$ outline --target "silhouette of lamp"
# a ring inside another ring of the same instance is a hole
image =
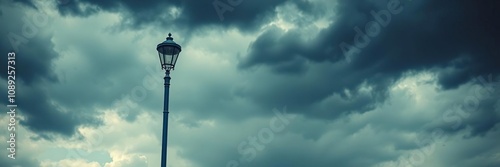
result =
[[[169,90],[171,77],[170,76],[170,70],[174,70],[175,65],[177,61],[179,54],[181,51],[181,46],[174,42],[172,38],[170,32],[165,41],[157,45],[157,49],[159,57],[161,66],[164,71],[165,69],[164,86],[164,101],[163,120],[162,143],[161,167],[166,167],[167,161],[167,148],[168,126],[168,114]]]

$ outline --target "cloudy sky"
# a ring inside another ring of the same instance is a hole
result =
[[[192,1],[171,0],[115,1],[85,0],[0,0],[0,44],[1,64],[7,65],[7,53],[16,52],[16,160],[8,158],[8,142],[1,142],[0,166],[27,167],[132,167],[143,166],[156,167],[160,164],[163,97],[163,75],[155,48],[170,32],[182,49],[176,68],[171,74],[168,162],[169,167],[329,167],[333,166],[358,167],[424,166],[435,167],[495,167],[500,166],[500,80],[500,29],[498,1],[368,0],[214,0]],[[7,68],[2,66],[1,87],[0,142],[9,140],[7,105]]]

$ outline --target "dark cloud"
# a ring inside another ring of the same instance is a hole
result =
[[[387,87],[408,71],[438,70],[440,83],[445,89],[454,88],[475,76],[488,73],[497,74],[499,70],[496,65],[499,50],[494,48],[498,38],[496,31],[499,25],[494,20],[497,13],[492,7],[499,2],[488,1],[484,3],[465,1],[443,2],[421,1],[417,2],[401,1],[401,13],[392,15],[386,27],[382,27],[379,34],[374,37],[355,55],[346,57],[339,45],[345,43],[356,46],[356,31],[352,28],[359,27],[365,33],[365,25],[374,19],[370,11],[378,12],[387,9],[388,1],[379,2],[363,1],[350,1],[340,0],[333,9],[322,4],[305,1],[287,2],[296,6],[298,11],[313,18],[307,20],[287,18],[299,26],[310,24],[325,13],[333,11],[335,15],[329,20],[334,20],[330,26],[320,31],[316,37],[306,40],[309,36],[299,29],[293,29],[286,32],[278,28],[270,28],[259,36],[249,47],[249,54],[238,64],[242,70],[258,66],[268,67],[277,74],[305,76],[312,64],[323,62],[338,63],[333,65],[336,71],[326,70],[298,80],[271,83],[250,92],[240,91],[240,95],[247,96],[267,108],[282,104],[290,104],[298,110],[311,110],[310,107],[329,97],[336,98],[337,103],[332,106],[313,107],[312,115],[334,117],[344,112],[365,111],[372,109],[386,97]],[[196,28],[213,25],[225,27],[235,26],[242,30],[255,30],[276,17],[276,6],[285,4],[285,1],[270,1],[265,3],[258,1],[243,1],[224,13],[224,21],[220,20],[212,1],[205,1],[193,3],[182,1],[105,1],[57,1],[59,12],[64,15],[85,17],[101,11],[118,12],[124,15],[123,26],[139,27],[151,24],[165,24]],[[44,51],[28,50],[50,56],[39,61],[31,59],[22,62],[38,62],[28,66],[37,69],[25,76],[29,79],[35,79],[39,76],[55,81],[58,79],[50,72],[50,61],[57,56],[53,53],[43,54],[43,52],[53,52],[47,46]],[[89,98],[76,99],[66,98],[64,93],[55,97],[66,104],[90,104],[94,101]],[[359,92],[365,86],[371,87],[370,92]],[[170,12],[174,8],[178,8],[179,16]],[[81,92],[84,97],[90,97],[91,92]],[[26,4],[33,4],[29,1],[17,1]],[[345,61],[347,65],[337,65]],[[113,61],[103,61],[109,64]],[[105,67],[98,64],[95,67]],[[346,94],[345,89],[351,93]],[[110,97],[117,96],[112,93]],[[229,2],[219,1],[225,4]],[[303,81],[307,79],[315,81]]]
[[[295,64],[298,68],[289,68],[289,73],[317,73],[301,66],[302,63],[315,64],[329,62],[336,71],[328,70],[313,75],[318,75],[314,80],[307,84],[302,81],[290,80],[276,84],[267,84],[262,88],[246,94],[260,103],[310,105],[318,102],[334,94],[342,95],[345,88],[355,90],[363,84],[373,87],[372,93],[377,97],[370,100],[365,100],[355,105],[361,109],[376,104],[373,100],[380,100],[384,98],[388,87],[405,73],[432,70],[439,73],[439,83],[445,89],[455,88],[476,76],[488,74],[500,74],[500,69],[498,65],[500,52],[495,45],[499,45],[500,34],[496,31],[500,26],[499,21],[494,21],[500,14],[494,7],[500,4],[495,1],[478,2],[465,0],[449,2],[421,1],[400,1],[399,9],[400,13],[391,15],[386,27],[380,26],[379,33],[372,37],[366,36],[365,26],[371,21],[376,20],[370,12],[389,12],[387,7],[388,1],[379,2],[367,1],[354,1],[340,0],[335,8],[329,9],[335,11],[334,22],[311,40],[306,40],[308,33],[303,31],[303,27],[286,31],[276,28],[271,28],[261,35],[250,45],[248,55],[242,59],[239,66],[242,70],[259,66],[264,66],[277,73],[283,73],[283,65],[303,58],[301,63]],[[359,52],[349,56],[345,56],[339,44],[343,43],[358,47]],[[319,12],[325,12],[319,4],[312,10],[308,10],[315,16]],[[352,111],[339,106],[329,108],[338,112]],[[356,26],[365,34],[358,39]],[[312,78],[302,74],[303,80]],[[276,91],[258,91],[266,89]],[[359,98],[355,96],[351,100]]]
[[[98,118],[101,114],[96,110],[110,107],[116,105],[119,100],[130,93],[135,86],[143,85],[143,81],[134,78],[144,78],[148,73],[144,65],[138,70],[132,67],[131,63],[137,62],[137,56],[131,50],[116,50],[106,49],[92,39],[84,38],[80,36],[75,39],[69,38],[74,41],[64,41],[70,47],[77,45],[91,49],[74,50],[84,56],[70,57],[80,61],[69,61],[63,63],[77,63],[72,65],[66,64],[73,68],[62,71],[55,71],[54,62],[64,58],[55,51],[53,33],[62,33],[62,31],[56,32],[50,32],[54,28],[50,26],[53,19],[41,10],[23,7],[12,4],[2,3],[12,8],[2,8],[9,12],[2,16],[2,21],[10,23],[0,30],[4,37],[0,41],[1,45],[0,52],[6,54],[12,51],[16,51],[16,102],[19,106],[19,111],[23,116],[20,123],[47,140],[59,135],[67,137],[74,135],[78,127],[85,126],[99,126],[102,121]],[[128,120],[134,120],[136,115],[141,112],[136,112],[137,107],[130,107],[123,110]],[[7,88],[7,74],[6,67],[0,75],[4,81],[1,85]],[[3,96],[1,100],[1,104],[7,104],[7,97]],[[128,78],[132,81],[121,82],[122,78]],[[0,63],[7,64],[7,59],[1,59]],[[145,101],[153,98],[150,95]],[[15,41],[21,41],[17,45]],[[114,56],[102,56],[104,55],[116,55]]]
[[[16,104],[19,104],[19,111],[25,118],[19,122],[30,129],[42,133],[72,135],[75,131],[75,126],[84,123],[87,119],[79,119],[75,116],[68,117],[70,114],[65,114],[52,103],[47,95],[46,89],[43,88],[43,83],[47,84],[56,83],[58,79],[54,73],[52,67],[52,61],[59,56],[52,50],[53,45],[50,41],[50,36],[43,32],[43,25],[48,24],[48,19],[46,15],[36,12],[23,12],[23,8],[18,7],[5,3],[1,4],[11,7],[6,14],[2,16],[2,20],[8,23],[1,31],[5,38],[2,37],[0,51],[5,54],[12,51],[16,51],[16,61],[15,65],[16,69]],[[7,80],[7,72],[5,67],[0,77],[5,81]],[[46,24],[35,24],[44,19],[36,19],[46,17]],[[1,104],[7,104],[7,97],[2,97]],[[7,59],[1,59],[0,63],[7,64]],[[7,82],[0,84],[6,88]],[[79,114],[76,112],[71,114]]]
[[[454,134],[461,131],[464,131],[470,128],[470,133],[462,136],[467,138],[480,136],[481,137],[487,136],[491,132],[499,131],[498,127],[500,120],[500,103],[498,93],[500,90],[500,78],[491,76],[480,76],[473,79],[471,87],[469,91],[457,97],[455,102],[446,107],[448,108],[442,114],[441,121],[428,124],[426,130],[431,132],[438,129],[449,134]]]
[[[488,147],[498,135],[500,106],[497,87],[481,91],[483,96],[477,97],[478,103],[472,110],[468,95],[476,96],[476,92],[449,93],[466,89],[464,83],[483,83],[473,79],[481,76],[496,83],[500,70],[498,66],[498,41],[497,2],[491,1],[479,2],[462,0],[450,2],[424,1],[402,1],[402,13],[391,15],[391,21],[359,49],[359,53],[349,56],[344,55],[340,44],[356,45],[356,26],[365,32],[365,25],[374,19],[370,12],[377,12],[387,8],[388,1],[357,1],[339,0],[336,4],[329,1],[256,1],[244,0],[223,14],[225,20],[221,20],[212,2],[230,5],[228,1],[133,1],[55,0],[59,14],[72,19],[71,25],[83,29],[95,28],[92,21],[82,23],[80,19],[105,12],[118,13],[122,19],[120,27],[136,30],[146,27],[177,28],[191,33],[177,33],[182,35],[203,36],[207,30],[224,32],[233,28],[244,34],[258,34],[248,48],[247,55],[238,60],[237,72],[227,74],[224,68],[214,70],[201,64],[182,66],[172,73],[170,108],[174,127],[179,126],[176,140],[172,140],[177,155],[199,166],[223,166],[231,159],[240,160],[242,154],[237,145],[251,135],[256,135],[270,124],[265,117],[270,116],[274,107],[288,106],[289,112],[303,115],[275,137],[247,166],[370,166],[396,159],[406,153],[424,146],[415,143],[415,134],[425,137],[432,136],[433,130],[440,129],[457,143],[479,145],[478,147],[456,146],[456,154],[436,153],[445,165],[466,161],[468,166],[494,166],[495,160],[473,161],[469,157],[486,157],[488,153],[494,153],[499,147]],[[149,68],[139,55],[155,53],[140,53],[136,47],[123,47],[142,39],[138,36],[131,40],[127,31],[108,31],[98,34],[90,34],[96,31],[73,31],[56,27],[54,32],[45,32],[41,26],[39,33],[28,39],[18,50],[18,100],[21,124],[39,136],[31,139],[75,136],[79,127],[102,125],[102,111],[115,112],[128,122],[135,122],[141,112],[154,111],[153,118],[160,114],[163,101],[163,85],[162,74],[156,66]],[[439,89],[435,104],[427,106],[412,105],[414,99],[397,100],[407,97],[389,90],[401,80],[422,72],[436,74]],[[4,37],[11,32],[22,35],[24,11],[40,12],[32,1],[22,0],[16,5],[2,3],[1,20],[10,23],[0,30]],[[293,24],[294,28],[284,30],[278,25],[269,25],[278,18]],[[0,52],[5,54],[14,49],[7,38],[2,38]],[[314,24],[322,18],[332,22],[324,29],[315,28]],[[146,93],[144,99],[133,100],[136,94]],[[184,48],[198,51],[194,43],[184,42],[192,45]],[[454,103],[463,104],[462,109],[456,109]],[[27,160],[24,166],[37,166]],[[6,80],[6,72],[1,72],[1,79]],[[6,97],[2,96],[2,105],[6,105]],[[397,99],[394,105],[387,98]],[[466,111],[467,117],[461,115],[460,110]],[[156,84],[144,84],[147,79]],[[6,64],[6,59],[1,59],[0,63]],[[6,87],[5,81],[0,86]]]
[[[275,7],[286,1],[282,0],[265,1],[261,0],[257,1],[242,0],[238,1],[214,0],[194,1],[185,1],[175,0],[161,1],[157,0],[137,1],[132,0],[120,1],[111,1],[83,0],[76,0],[66,3],[62,3],[58,5],[58,10],[62,15],[81,16],[87,16],[101,11],[118,12],[126,16],[122,21],[123,28],[140,28],[149,25],[160,25],[164,27],[180,27],[181,29],[194,30],[208,26],[236,27],[244,31],[252,31],[259,27],[271,16],[273,16]],[[299,2],[302,4],[308,4],[304,2]],[[220,9],[220,14],[216,11]],[[176,11],[172,11],[175,7]]]
[[[22,69],[16,71],[17,78],[24,81],[28,84],[32,84],[39,81],[45,80],[55,82],[57,78],[52,70],[52,60],[57,59],[57,54],[52,50],[53,44],[47,40],[51,36],[43,31],[50,23],[50,18],[45,14],[41,12],[32,12],[34,13],[23,12],[23,8],[17,7],[15,5],[4,3],[4,5],[10,8],[1,18],[3,22],[8,23],[1,29],[1,33],[4,38],[0,39],[2,53],[6,54],[13,51],[16,51],[16,66]],[[1,78],[6,78],[7,72],[0,74]],[[7,59],[1,59],[1,63],[7,64]],[[36,56],[25,56],[27,55],[38,55]]]
[[[56,135],[72,136],[76,132],[76,128],[80,126],[97,126],[101,124],[100,120],[96,118],[96,112],[91,108],[84,109],[82,108],[65,108],[66,106],[55,103],[49,95],[46,89],[38,87],[40,86],[26,86],[20,85],[17,92],[18,98],[18,108],[24,119],[20,119],[20,123],[45,138],[50,139]]]
[[[248,68],[253,65],[256,65],[252,62],[263,62],[259,65],[269,65],[276,66],[273,70],[280,73],[284,72],[287,73],[298,73],[305,70],[304,68],[306,59],[301,59],[301,54],[305,54],[304,50],[306,46],[304,44],[300,39],[299,32],[294,31],[294,32],[285,33],[275,26],[267,31],[262,34],[259,38],[250,45],[251,51],[252,56],[249,56],[248,59],[240,64],[240,68]]]

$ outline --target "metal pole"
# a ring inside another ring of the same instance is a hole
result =
[[[169,92],[170,81],[171,77],[168,75],[170,74],[170,70],[167,69],[165,73],[164,82],[164,101],[163,120],[163,127],[162,144],[161,167],[166,167],[167,161],[167,145],[168,127],[168,116],[169,112],[168,112]]]

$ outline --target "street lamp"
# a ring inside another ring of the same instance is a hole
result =
[[[164,71],[165,69],[164,86],[164,98],[163,121],[162,144],[161,167],[166,167],[167,161],[167,147],[168,125],[168,113],[169,115],[168,108],[169,94],[170,78],[171,80],[170,74],[170,70],[173,70],[176,62],[181,51],[181,46],[174,42],[172,38],[170,32],[165,41],[157,45],[157,49],[159,57],[161,66]]]

